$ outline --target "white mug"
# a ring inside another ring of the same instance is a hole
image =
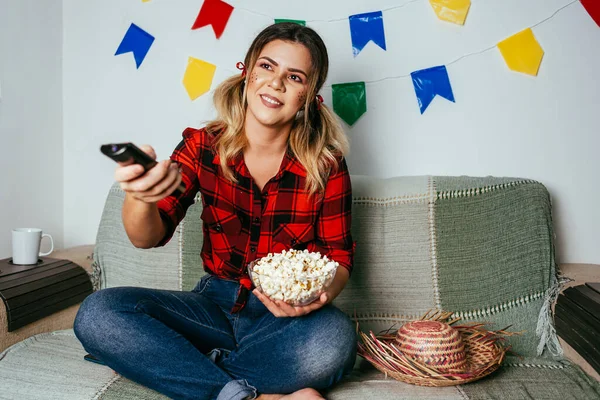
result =
[[[35,228],[17,228],[12,230],[12,243],[13,255],[12,260],[13,264],[28,265],[37,264],[39,256],[47,256],[54,250],[54,246],[52,236],[48,234],[43,234],[41,229]],[[44,236],[50,238],[51,247],[48,252],[42,253],[40,251],[41,240]]]

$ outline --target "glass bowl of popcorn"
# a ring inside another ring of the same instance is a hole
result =
[[[292,249],[278,253],[270,253],[266,256],[251,262],[248,266],[248,273],[256,288],[271,299],[283,301],[293,306],[304,306],[318,299],[323,292],[327,289],[332,282],[339,264],[316,252],[310,252],[306,250],[298,250]]]

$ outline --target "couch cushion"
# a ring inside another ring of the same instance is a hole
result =
[[[203,241],[202,228],[199,217],[202,211],[202,205],[198,196],[194,205],[188,209],[186,217],[178,227],[169,243],[162,247],[150,249],[139,249],[134,247],[129,240],[124,229],[121,217],[121,212],[125,194],[116,182],[111,188],[108,194],[98,230],[94,255],[94,261],[99,270],[100,289],[117,286],[134,286],[175,290],[191,290],[204,273],[200,256]]]
[[[534,357],[521,360],[515,357],[508,357],[501,368],[483,379],[463,385],[444,387],[425,387],[408,384],[388,378],[365,361],[359,362],[349,377],[326,394],[326,399],[337,400],[355,400],[368,398],[385,400],[390,399],[506,399],[562,399],[600,399],[600,383],[592,379],[577,366],[562,358],[553,359]]]
[[[85,352],[71,329],[34,336],[9,348],[0,355],[0,399],[36,400],[41,399],[79,400],[95,399],[110,400],[127,399],[166,400],[166,396],[140,385],[115,373],[111,368],[83,360]],[[534,358],[519,359],[509,356],[503,367],[486,378],[466,385],[437,388],[414,386],[388,378],[359,357],[351,375],[327,393],[326,398],[333,400],[348,400],[369,398],[378,399],[480,399],[499,398],[522,399],[591,399],[600,397],[600,384],[590,378],[577,366],[564,359]]]
[[[344,311],[357,319],[363,331],[379,331],[419,317],[430,309],[439,309],[453,312],[464,321],[489,322],[489,329],[501,329],[511,325],[511,331],[523,331],[522,335],[507,338],[516,353],[525,356],[536,356],[539,348],[558,342],[554,334],[548,306],[558,287],[554,262],[553,232],[549,194],[543,185],[535,181],[517,178],[428,176],[381,179],[353,175],[353,236],[357,243],[354,273],[346,288],[334,302]]]
[[[357,246],[355,256],[353,273],[349,284],[335,301],[336,305],[352,316],[356,310],[358,320],[367,323],[375,322],[378,316],[394,315],[400,318],[414,316],[435,307],[431,260],[431,247],[429,218],[430,208],[435,196],[429,177],[403,177],[387,179],[375,179],[363,176],[352,176],[353,189],[352,234]]]
[[[477,308],[482,304],[495,305],[529,294],[538,299],[550,285],[554,267],[549,195],[544,186],[533,182],[523,182],[494,188],[486,192],[470,194],[456,191],[438,189],[438,197],[435,210],[435,222],[437,235],[436,246],[438,270],[440,304],[443,308],[465,312]],[[436,184],[448,188],[450,178],[437,177]],[[490,186],[490,180],[480,183],[480,187]],[[454,186],[459,185],[459,180],[453,180]]]
[[[83,357],[86,353],[71,329],[35,335],[10,347],[0,354],[0,398],[26,400],[53,399],[61,400],[72,399],[93,399],[106,387],[119,377],[113,370],[104,366],[85,361]]]
[[[442,309],[456,311],[455,315],[468,320],[483,320],[491,322],[490,329],[502,329],[511,324],[511,330],[525,331],[521,336],[511,338],[512,349],[521,355],[532,356],[537,354],[540,341],[559,347],[557,339],[552,331],[547,294],[551,291],[557,289],[550,196],[546,188],[539,182],[514,178],[435,177],[436,196],[435,211],[436,246],[439,304]],[[540,337],[536,334],[538,323],[545,323],[546,332],[537,332],[545,336]]]
[[[508,357],[504,366],[494,373],[483,379],[460,387],[466,398],[475,400],[486,399],[502,399],[521,400],[554,399],[567,400],[600,399],[600,383],[589,376],[578,366],[563,358],[556,358],[552,359],[540,357],[529,357],[522,360],[515,357]]]

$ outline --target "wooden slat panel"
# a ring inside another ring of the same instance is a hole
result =
[[[43,263],[31,265],[24,265],[12,264],[8,262],[12,259],[6,259],[0,260],[0,281],[13,274],[23,273],[27,271],[41,269],[49,267],[52,268],[53,265],[59,263],[63,264],[71,262],[67,260],[50,259],[52,258],[42,257]]]
[[[42,309],[49,307],[66,299],[82,293],[92,294],[92,288],[91,283],[88,281],[79,284],[79,285],[70,287],[66,290],[61,291],[50,296],[41,298],[32,303],[29,303],[22,307],[15,308],[11,310],[10,317],[15,320]]]
[[[40,280],[44,279],[50,276],[56,275],[62,272],[79,268],[77,266],[71,263],[67,263],[63,265],[58,265],[57,267],[49,269],[43,271],[35,272],[35,274],[33,270],[29,271],[25,274],[12,275],[10,280],[4,281],[0,281],[0,291],[5,291],[12,288]]]
[[[8,259],[0,261],[0,296],[4,301],[7,312],[8,332],[12,331],[53,313],[79,303],[94,291],[87,272],[80,266],[68,260],[50,259],[43,257],[43,263],[32,266],[20,266],[7,263]]]
[[[48,286],[60,282],[67,280],[78,275],[87,274],[82,268],[72,268],[71,269],[57,274],[49,276],[44,279],[36,280],[25,285],[21,285],[13,288],[1,291],[2,295],[6,300],[10,300],[12,297],[16,297]]]
[[[52,306],[39,311],[28,315],[25,317],[15,321],[9,321],[8,331],[10,332],[37,320],[68,307],[79,303],[89,294],[85,293],[82,293],[58,303],[57,303]]]
[[[597,293],[600,294],[600,283],[598,282],[589,282],[585,284],[587,286],[593,290]]]
[[[25,293],[24,295],[12,298],[7,301],[7,308],[12,312],[17,310],[18,308],[27,307],[45,298],[68,290],[81,284],[89,281],[88,277],[84,275],[79,275],[67,280],[66,280],[47,286],[35,291]],[[70,293],[66,293],[63,297],[70,297]]]

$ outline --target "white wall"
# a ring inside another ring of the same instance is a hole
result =
[[[39,227],[53,236],[57,248],[63,247],[63,144],[62,121],[62,11],[61,1],[43,0],[0,0],[0,140],[0,259],[10,257],[12,253],[11,240],[11,229],[18,227]],[[48,248],[44,238],[43,251]]]
[[[572,0],[474,0],[464,28],[437,20],[427,0],[393,0],[329,2],[308,0],[302,2],[229,0],[236,8],[222,37],[217,41],[210,27],[190,31],[201,5],[201,0],[104,1],[88,2],[64,0],[64,59],[65,245],[93,243],[107,191],[113,180],[114,164],[97,151],[101,143],[120,141],[153,144],[160,158],[168,157],[186,126],[199,126],[214,115],[210,94],[191,102],[181,83],[188,56],[193,56],[218,65],[214,85],[234,72],[236,62],[242,60],[254,35],[272,21],[271,17],[339,21],[307,23],[321,34],[330,50],[331,72],[322,96],[331,105],[331,84],[399,76],[405,77],[367,85],[368,111],[348,132],[353,148],[348,162],[352,173],[385,177],[397,175],[432,175],[515,176],[539,180],[547,186],[553,197],[559,262],[600,263],[598,239],[600,187],[597,183],[600,113],[600,88],[597,78],[600,67],[600,30],[578,2],[566,7],[553,18],[533,29],[546,54],[536,78],[509,71],[496,47],[447,66],[457,103],[436,98],[424,114],[420,115],[409,74],[415,70],[448,63],[462,56],[494,46],[497,42],[552,15]],[[370,43],[357,58],[353,58],[347,17],[351,14],[382,10],[405,3],[404,7],[384,12],[387,52]],[[112,56],[132,21],[157,37],[140,69],[136,70],[132,54]]]

